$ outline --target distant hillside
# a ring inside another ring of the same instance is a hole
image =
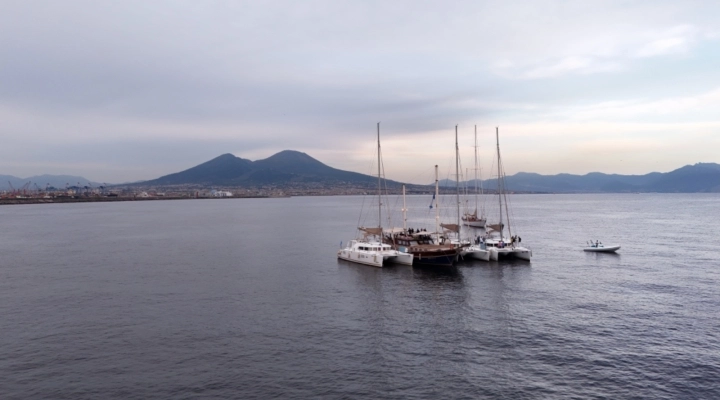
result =
[[[63,189],[67,186],[91,186],[96,187],[102,185],[102,183],[92,182],[83,177],[67,175],[49,175],[32,176],[27,178],[20,178],[8,175],[0,175],[0,190],[10,190],[10,184],[16,189],[22,188],[25,184],[30,183],[28,189],[35,190],[35,185],[42,189],[49,185],[56,188]]]
[[[669,193],[720,192],[720,164],[710,163],[699,163],[694,165],[689,165],[667,173],[659,173],[655,172],[643,175],[626,175],[595,173],[583,175],[560,174],[556,175],[543,175],[532,173],[519,173],[506,177],[506,185],[508,190],[526,192],[569,193],[593,193],[654,192]],[[493,191],[497,186],[496,178],[482,181],[482,186]],[[454,186],[456,182],[449,180],[444,180],[439,184],[447,186]],[[474,187],[474,181],[468,181],[468,187]]]
[[[176,185],[235,186],[304,183],[314,183],[331,185],[350,184],[371,184],[378,178],[362,174],[336,169],[328,166],[302,152],[286,150],[262,160],[252,161],[240,158],[230,154],[225,154],[204,163],[183,171],[161,177],[156,179],[134,184],[153,186]]]
[[[209,161],[183,171],[167,175],[153,180],[128,184],[122,186],[169,186],[173,185],[254,187],[266,185],[338,188],[363,186],[374,187],[378,177],[332,168],[302,152],[286,150],[262,160],[252,161],[229,154],[224,154]],[[596,172],[583,175],[562,174],[548,175],[521,172],[506,178],[507,190],[518,192],[555,193],[621,193],[644,192],[677,193],[720,193],[720,163],[699,163],[694,165],[688,165],[667,173],[655,172],[643,175],[629,175],[607,174]],[[22,178],[0,174],[0,191],[10,190],[9,181],[16,190],[29,182],[29,189],[34,190],[36,185],[43,189],[48,185],[58,188],[69,186],[88,186],[97,187],[104,184],[89,181],[83,177],[64,175],[45,175]],[[495,178],[480,182],[486,190],[493,191],[497,186]],[[444,178],[439,184],[449,190],[454,190],[455,182]],[[407,185],[410,191],[423,190],[431,185]],[[398,188],[400,183],[388,180],[388,187]],[[474,181],[468,181],[462,184],[474,188]]]

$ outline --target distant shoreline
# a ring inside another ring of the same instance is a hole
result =
[[[259,196],[227,197],[205,197],[171,196],[141,197],[68,197],[42,198],[4,198],[0,199],[0,205],[44,204],[82,203],[113,202],[142,201],[184,200],[223,200],[236,199],[259,198],[270,198],[270,196]]]

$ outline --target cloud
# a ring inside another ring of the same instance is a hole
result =
[[[720,86],[706,92],[688,96],[680,96],[656,99],[630,99],[602,102],[582,106],[566,107],[561,110],[553,110],[548,113],[547,117],[555,119],[562,119],[576,121],[621,121],[660,121],[667,123],[691,120],[702,122],[711,121],[718,121],[718,114],[716,110],[720,110]]]
[[[2,140],[0,172],[27,175],[46,172],[37,166],[57,147],[64,157],[53,157],[57,169],[79,167],[63,160],[116,150],[112,157],[105,157],[107,174],[119,177],[124,158],[145,166],[115,180],[149,179],[195,161],[226,152],[255,160],[289,148],[304,151],[338,168],[355,169],[376,121],[381,121],[388,148],[406,162],[444,157],[446,136],[458,122],[465,133],[477,122],[491,132],[494,125],[508,126],[507,136],[533,142],[536,153],[551,152],[557,136],[547,126],[578,138],[597,133],[596,125],[623,129],[630,135],[658,123],[714,123],[714,94],[698,95],[700,87],[717,87],[720,72],[712,69],[718,36],[714,17],[720,13],[718,2],[535,1],[531,2],[479,1],[436,2],[396,1],[267,1],[259,2],[131,1],[108,3],[85,0],[47,1],[6,3],[0,16],[0,115]]]
[[[518,57],[518,61],[505,59],[493,64],[492,70],[499,75],[511,79],[534,79],[553,78],[571,75],[585,75],[603,73],[616,73],[632,68],[637,59],[667,56],[687,55],[703,41],[714,40],[716,34],[708,28],[700,28],[694,25],[684,24],[665,29],[652,28],[639,26],[633,29],[628,29],[621,34],[615,33],[601,37],[602,31],[595,32],[588,36],[581,33],[576,37],[569,38],[570,43],[577,41],[584,42],[588,46],[566,45],[566,50],[562,48],[547,52],[545,58],[525,59]]]
[[[702,38],[701,30],[694,26],[690,25],[679,25],[662,32],[651,34],[653,37],[651,41],[641,46],[636,52],[636,56],[641,58],[650,57],[663,56],[675,54],[685,54]]]
[[[620,62],[584,56],[569,56],[561,59],[529,66],[516,66],[511,62],[504,62],[496,64],[494,70],[500,75],[512,79],[532,79],[553,78],[572,74],[585,75],[608,72],[614,72],[622,70],[623,66]]]

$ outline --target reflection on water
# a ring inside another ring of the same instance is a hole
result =
[[[395,265],[380,269],[336,260],[338,242],[352,237],[362,197],[335,197],[1,207],[0,314],[3,324],[0,346],[0,398],[127,398],[129,392],[140,398],[441,398],[720,398],[716,381],[720,373],[716,316],[720,303],[717,243],[720,227],[714,219],[696,216],[720,215],[720,197],[707,195],[553,196],[514,196],[513,219],[524,242],[533,249],[533,261],[465,262],[452,269],[417,268]],[[623,245],[619,254],[587,254],[581,248],[590,236]],[[672,225],[673,220],[694,222]]]

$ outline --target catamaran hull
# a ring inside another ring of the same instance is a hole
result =
[[[519,259],[530,261],[530,260],[532,256],[532,251],[528,249],[522,248],[515,248],[517,249],[513,249],[513,256]]]
[[[469,258],[476,259],[484,261],[490,261],[490,253],[488,250],[468,248],[460,253],[463,258]]]
[[[528,249],[524,248],[489,248],[490,256],[490,260],[497,261],[504,258],[516,258],[528,261],[530,261],[532,255],[532,251]]]
[[[408,253],[403,253],[399,252],[395,255],[379,254],[370,254],[344,249],[338,251],[338,258],[348,261],[365,265],[369,265],[379,267],[383,267],[385,263],[393,263],[405,265],[413,265],[413,255]]]
[[[412,266],[414,261],[414,257],[413,254],[407,253],[401,253],[396,256],[392,256],[387,258],[387,261],[398,264]]]
[[[489,252],[489,260],[492,261],[498,261],[499,257],[499,256],[498,252],[494,249],[490,249]]]
[[[375,254],[363,254],[347,250],[338,250],[338,258],[347,261],[360,264],[373,266],[378,267],[383,267],[383,263],[384,259],[381,255]]]

